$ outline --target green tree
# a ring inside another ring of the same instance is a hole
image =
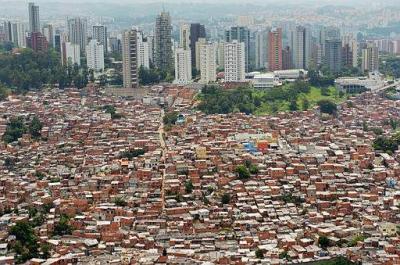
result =
[[[2,101],[6,100],[9,94],[9,91],[4,85],[0,84],[0,101]]]
[[[38,250],[39,246],[37,241],[37,237],[35,236],[34,231],[32,227],[28,222],[24,221],[18,221],[10,230],[10,234],[16,236],[16,242],[13,243],[12,247],[16,254],[16,259],[17,263],[23,263],[30,259],[38,257]]]
[[[49,244],[45,243],[40,246],[41,258],[46,259],[50,258],[51,256],[50,252],[51,250],[51,246]]]
[[[54,232],[53,230],[54,235],[62,236],[67,235],[71,235],[73,230],[73,227],[69,224],[70,218],[66,215],[62,214],[59,221],[54,227]]]
[[[189,181],[186,181],[185,185],[185,189],[186,193],[190,194],[191,193],[192,193],[194,188],[193,184],[191,180],[187,180]]]
[[[333,102],[329,100],[320,100],[318,103],[318,104],[320,108],[321,113],[324,113],[332,115],[336,114],[337,110],[337,105]]]
[[[303,98],[302,101],[302,110],[306,111],[307,110],[310,108],[310,103],[308,99],[307,98]]]
[[[262,250],[261,249],[257,249],[255,253],[256,257],[259,259],[263,259],[264,258],[264,254]]]
[[[320,236],[318,240],[318,243],[321,248],[326,249],[327,249],[327,246],[328,248],[330,243],[329,240],[326,236]]]
[[[30,123],[28,127],[28,130],[31,135],[34,139],[39,139],[41,136],[41,131],[43,127],[43,125],[37,116],[34,116]]]
[[[176,122],[178,118],[178,113],[174,111],[175,112],[172,112],[166,113],[163,119],[164,126],[165,125],[174,125]]]
[[[121,197],[116,197],[118,198],[115,198],[114,202],[117,206],[121,207],[125,207],[129,204]]]
[[[297,111],[298,109],[297,101],[298,100],[295,99],[291,100],[289,106],[289,110],[293,112],[293,111]]]
[[[6,130],[2,138],[5,143],[11,143],[16,141],[20,138],[26,133],[27,129],[24,123],[24,119],[22,117],[18,117],[16,118],[11,118],[8,124],[7,125]]]
[[[235,171],[237,174],[239,178],[239,179],[246,180],[244,179],[249,179],[250,177],[250,173],[248,169],[245,165],[240,165],[236,167]]]
[[[135,158],[139,156],[143,155],[147,152],[143,149],[133,149],[131,150],[122,152],[119,156],[121,158],[126,158],[131,161]]]
[[[231,198],[230,194],[226,193],[224,193],[221,198],[221,203],[224,204],[229,204],[231,200]]]

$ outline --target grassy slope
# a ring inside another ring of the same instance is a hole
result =
[[[302,102],[303,98],[307,98],[310,103],[310,108],[311,108],[317,105],[317,102],[323,99],[328,99],[333,101],[338,104],[344,102],[348,96],[346,95],[341,98],[339,97],[339,93],[337,89],[333,86],[329,87],[330,95],[326,96],[321,95],[321,89],[315,87],[311,87],[310,93],[300,95],[298,99],[298,106],[300,110],[302,106]],[[272,112],[272,104],[267,102],[263,103],[261,107],[256,110],[256,115],[271,114]],[[289,111],[289,102],[285,101],[279,101],[275,103],[277,106],[279,111]]]

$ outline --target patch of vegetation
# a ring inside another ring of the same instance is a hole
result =
[[[178,113],[174,111],[166,113],[164,117],[163,116],[163,121],[164,125],[168,126],[172,126],[173,125],[177,122],[178,118]]]
[[[147,69],[142,66],[140,67],[139,72],[139,83],[142,85],[150,85],[157,84],[161,82],[170,82],[173,80],[172,73],[165,72],[158,69],[151,65],[149,69]]]
[[[348,244],[349,247],[353,247],[357,245],[358,242],[361,242],[365,240],[366,238],[362,235],[356,235],[358,236],[354,236]]]
[[[60,54],[51,49],[47,52],[35,52],[29,49],[25,49],[17,54],[6,53],[0,54],[0,83],[2,83],[15,92],[22,92],[34,89],[40,89],[46,84],[53,85],[57,84],[61,89],[73,85],[78,88],[84,88],[88,82],[88,72],[86,67],[79,67],[78,65],[70,66],[62,66]]]
[[[111,118],[114,120],[115,119],[121,119],[122,117],[123,116],[119,113],[117,113],[115,106],[110,105],[106,105],[103,107],[103,111],[104,109],[105,113],[107,113],[111,114]]]
[[[185,190],[187,194],[188,194],[192,193],[194,188],[193,184],[191,180],[189,180],[185,182]]]
[[[2,139],[5,143],[9,144],[10,143],[15,142],[24,135],[24,134],[29,133],[33,139],[39,139],[41,135],[41,131],[43,126],[40,120],[35,116],[34,116],[27,126],[26,123],[25,119],[22,117],[15,117],[11,118],[7,125],[5,133],[3,135]]]
[[[320,236],[318,240],[318,244],[321,248],[326,250],[329,247],[330,243],[329,239],[325,236]]]
[[[229,204],[231,200],[231,198],[230,194],[226,193],[224,193],[221,198],[221,203],[224,204]]]
[[[248,179],[251,177],[252,173],[253,175],[258,174],[259,171],[257,166],[253,164],[252,164],[250,160],[246,160],[244,164],[245,165],[238,165],[235,170],[236,173],[239,179],[244,180]]]
[[[241,112],[247,114],[256,114],[275,113],[281,111],[296,111],[300,109],[306,110],[315,105],[321,100],[330,100],[334,102],[339,103],[345,100],[344,94],[339,93],[335,87],[331,86],[318,88],[310,85],[306,82],[299,80],[296,82],[267,90],[256,90],[250,87],[241,87],[234,89],[224,89],[216,85],[205,86],[199,96],[201,102],[197,108],[207,114],[224,114],[237,112]]]
[[[147,152],[143,149],[132,149],[132,150],[121,152],[119,156],[120,159],[125,158],[131,161],[135,158],[139,156],[143,155]]]
[[[333,101],[329,100],[320,100],[318,103],[318,105],[320,109],[321,113],[327,113],[325,114],[335,115],[337,112],[337,106]]]
[[[264,254],[262,250],[261,249],[257,249],[255,252],[256,257],[259,259],[263,259],[264,258]]]
[[[118,198],[115,198],[114,202],[117,206],[121,207],[125,207],[129,204],[121,197],[116,197]]]
[[[281,198],[278,198],[286,203],[293,203],[297,205],[300,205],[305,202],[304,199],[299,196],[296,196],[291,193],[286,193],[279,197]]]
[[[388,76],[396,78],[400,78],[400,59],[399,57],[389,56],[391,57],[383,58],[382,57],[380,64],[380,69],[379,67],[380,72]]]
[[[398,151],[398,147],[400,144],[400,132],[398,132],[391,136],[392,137],[379,136],[375,139],[373,143],[373,147],[375,150],[379,150],[389,154],[393,154],[397,149]]]
[[[70,218],[69,216],[62,214],[59,221],[54,227],[54,229],[53,234],[57,236],[71,235],[73,230],[73,227],[69,224]]]
[[[27,131],[24,120],[22,117],[18,117],[14,118],[11,118],[8,124],[7,125],[5,133],[3,135],[2,139],[6,144],[11,143],[16,141],[24,135]]]

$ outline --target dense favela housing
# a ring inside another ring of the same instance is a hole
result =
[[[226,264],[397,265],[400,261],[400,6],[366,0],[362,7],[352,0],[348,6],[313,4],[304,0],[293,6],[288,0],[266,6],[262,1],[245,1],[246,6],[227,0],[217,4],[207,2],[184,4],[169,0],[164,4],[137,2],[49,3],[40,5],[33,3],[12,3],[0,9],[0,265],[196,264],[201,265]]]

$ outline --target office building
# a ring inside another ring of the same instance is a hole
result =
[[[169,72],[173,69],[173,65],[172,42],[171,37],[172,31],[171,18],[168,12],[163,12],[157,16],[155,30],[155,64],[158,69]]]
[[[102,25],[94,25],[92,31],[92,35],[93,39],[97,40],[98,43],[104,47],[104,53],[107,54],[108,50],[107,31],[107,27]]]
[[[40,32],[40,21],[39,10],[39,6],[38,6],[33,3],[29,3],[28,5],[29,21],[29,32]]]
[[[339,39],[329,39],[325,41],[325,54],[324,59],[325,57],[325,64],[332,73],[338,73],[341,71],[342,67],[342,59],[343,61],[342,52],[342,41]]]
[[[192,79],[191,54],[190,50],[186,50],[183,48],[177,48],[175,51],[175,79],[174,83],[183,85],[186,84],[190,83]]]
[[[231,27],[231,29],[226,31],[225,34],[225,39],[227,42],[231,42],[235,40],[244,43],[245,47],[245,71],[248,72],[250,67],[250,32],[248,28],[246,27]]]
[[[215,82],[216,80],[216,67],[217,69],[216,60],[216,44],[212,43],[204,43],[199,46],[200,54],[200,71],[201,77],[200,82],[204,84],[207,84],[211,82]]]
[[[276,29],[272,30],[269,32],[268,43],[268,65],[269,71],[283,70],[282,69],[282,31],[281,27]]]
[[[85,50],[87,45],[87,20],[83,18],[77,17],[76,18],[68,19],[68,28],[69,42],[79,45],[81,50],[81,53],[85,54]]]
[[[138,73],[138,47],[137,42],[138,36],[137,38],[138,33],[137,30],[133,29],[123,33],[122,40],[122,49],[123,71],[123,83],[125,88],[136,88],[139,86]]]
[[[97,41],[96,39],[92,39],[88,44],[86,48],[86,52],[87,64],[88,69],[92,69],[95,72],[102,72],[104,69],[104,46]]]
[[[206,39],[206,35],[205,26],[201,24],[197,23],[193,23],[191,24],[190,25],[190,44],[191,56],[192,66],[193,68],[197,68],[197,70],[200,70],[196,67],[196,63],[200,60],[197,59],[198,54],[196,52],[196,44],[199,40],[200,39]]]
[[[370,72],[379,71],[379,52],[378,47],[377,47],[373,44],[369,44],[363,49],[362,50],[362,66],[361,68],[363,72]]]
[[[70,42],[62,42],[61,49],[61,54],[62,64],[68,66],[72,66],[76,64],[79,65],[81,64],[80,57],[80,47],[78,44],[74,44]]]
[[[246,64],[245,63],[245,44],[242,42],[238,42],[236,39],[231,42],[225,43],[224,51],[225,69],[225,82],[243,82],[245,79]]]

